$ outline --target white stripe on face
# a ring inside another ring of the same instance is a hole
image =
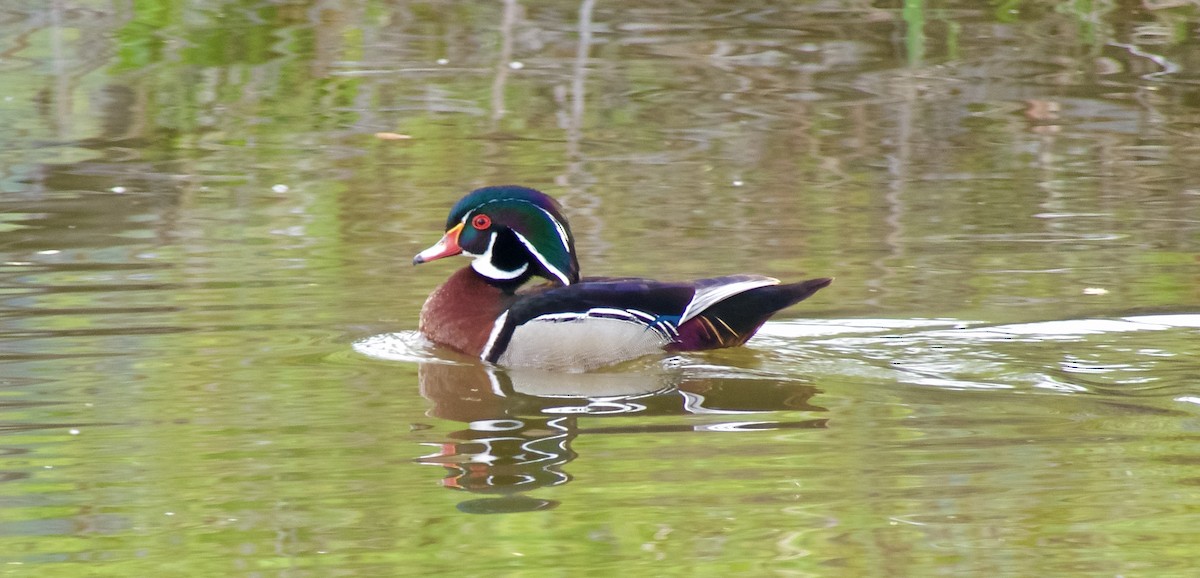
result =
[[[570,280],[565,273],[556,267],[549,263],[546,257],[539,252],[534,245],[527,240],[524,236],[517,232],[513,231],[526,248],[544,267],[548,271],[556,277],[565,285],[570,285]]]

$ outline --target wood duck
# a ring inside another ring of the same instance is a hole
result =
[[[501,366],[584,371],[655,353],[705,350],[743,345],[775,312],[803,300],[833,282],[828,277],[787,284],[762,275],[734,275],[683,282],[666,282],[636,278],[581,278],[572,235],[559,203],[541,191],[519,186],[494,186],[477,189],[458,201],[449,212],[444,236],[434,245],[413,257],[416,265],[462,253],[473,258],[471,264],[457,271],[427,298],[420,315],[420,332],[432,342]],[[545,278],[548,283],[526,284],[534,277]]]

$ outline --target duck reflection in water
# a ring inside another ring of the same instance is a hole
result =
[[[561,485],[572,480],[563,468],[577,457],[570,444],[579,435],[616,434],[660,434],[699,431],[738,431],[825,428],[825,418],[794,421],[755,420],[756,414],[779,411],[826,411],[809,403],[817,388],[792,381],[756,377],[750,378],[708,377],[658,365],[635,372],[566,374],[553,372],[501,370],[478,363],[428,362],[419,366],[420,393],[433,404],[429,416],[467,423],[467,428],[450,433],[447,441],[427,444],[437,450],[416,459],[418,463],[445,467],[447,474],[441,483],[447,488],[488,496],[459,503],[459,510],[470,513],[501,513],[555,508],[557,502],[529,497],[527,493],[538,488]],[[605,426],[604,417],[629,416],[691,416],[675,423],[631,423],[622,419]]]

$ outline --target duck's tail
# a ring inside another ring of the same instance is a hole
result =
[[[817,278],[796,283],[764,286],[737,293],[711,305],[689,319],[679,327],[679,337],[668,349],[672,351],[693,351],[738,346],[749,340],[766,321],[778,311],[802,301],[833,282],[833,278]]]

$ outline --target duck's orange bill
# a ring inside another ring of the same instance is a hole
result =
[[[413,260],[413,265],[463,253],[458,240],[464,225],[463,222],[459,224],[447,231],[441,239],[434,245],[416,255]]]

